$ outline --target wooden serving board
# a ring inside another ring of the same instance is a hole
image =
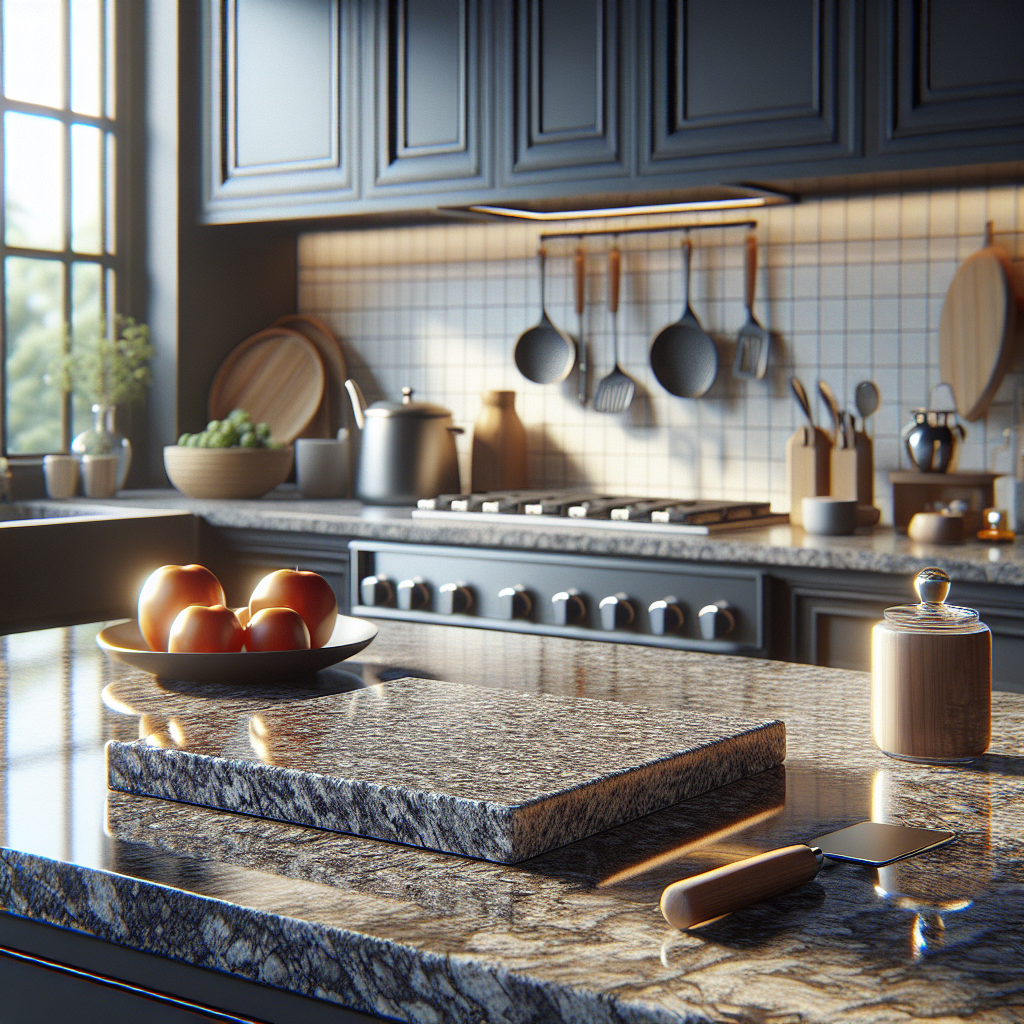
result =
[[[224,418],[235,408],[244,408],[254,423],[266,422],[270,425],[273,441],[287,445],[296,439],[314,418],[323,396],[325,379],[324,366],[316,346],[296,331],[282,327],[271,327],[247,338],[229,353],[215,375],[209,395],[208,408],[211,420]]]
[[[1020,312],[1016,269],[1005,249],[991,242],[991,225],[987,247],[971,256],[959,267],[947,292],[940,319],[940,367],[942,378],[954,386],[959,414],[969,421],[976,421],[984,416],[1011,362],[1018,339]]]
[[[157,726],[149,741],[107,743],[109,788],[506,863],[523,860],[783,763],[786,750],[784,723],[705,715],[596,700],[520,693],[420,679],[400,679],[348,692],[295,701],[194,697],[166,693],[154,684],[154,702],[143,721],[175,721],[174,740]]]
[[[349,418],[347,414],[348,402],[343,383],[348,377],[347,362],[340,343],[328,326],[318,319],[306,314],[296,313],[280,317],[273,326],[291,329],[301,334],[316,347],[321,359],[325,374],[323,396],[311,422],[302,432],[300,436],[311,437],[334,438],[340,428],[348,424]]]

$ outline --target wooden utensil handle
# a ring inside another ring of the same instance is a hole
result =
[[[620,268],[621,257],[618,249],[612,249],[609,254],[609,307],[612,314],[617,313],[619,302]]]
[[[585,306],[585,250],[581,247],[576,250],[574,259],[575,271],[575,293],[576,311],[578,316],[582,317]]]
[[[663,915],[670,925],[682,929],[689,928],[801,886],[815,877],[821,865],[821,854],[802,843],[768,852],[673,883],[664,890],[660,904]]]
[[[757,242],[755,233],[752,231],[747,234],[746,243],[745,280],[745,303],[748,309],[752,309],[755,293],[757,262]]]

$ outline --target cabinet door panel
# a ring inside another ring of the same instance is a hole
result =
[[[503,105],[506,153],[505,170],[509,182],[556,180],[581,172],[588,176],[626,175],[627,169],[621,135],[620,105],[623,101],[624,31],[619,0],[517,0],[508,7],[509,21],[505,43],[510,60],[503,76],[506,93]]]
[[[377,64],[377,98],[369,119],[377,128],[372,193],[409,191],[398,186],[429,184],[430,191],[440,192],[486,182],[484,114],[489,92],[489,62],[484,43],[490,6],[477,0],[376,0],[373,27]]]
[[[356,0],[306,0],[301,5],[287,0],[208,0],[204,5],[204,66],[206,73],[205,131],[205,214],[212,220],[222,211],[256,208],[269,203],[305,203],[321,198],[330,201],[354,198],[355,72]]]
[[[647,35],[649,62],[645,78],[649,116],[642,168],[643,173],[669,173],[700,168],[840,157],[855,153],[858,124],[856,74],[859,41],[853,5],[845,0],[729,0],[652,0]]]
[[[1016,0],[973,0],[967,5],[958,0],[887,0],[881,5],[883,53],[881,63],[885,79],[882,92],[884,99],[882,151],[895,151],[949,144],[964,145],[1024,141],[1024,12],[1024,4]]]

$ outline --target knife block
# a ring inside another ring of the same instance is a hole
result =
[[[802,527],[802,498],[809,496],[828,495],[830,491],[830,455],[832,448],[828,435],[822,429],[805,426],[791,436],[787,443],[786,454],[787,478],[790,503],[790,523]]]
[[[856,433],[854,437],[854,446],[850,448],[833,447],[831,451],[830,464],[830,492],[832,496],[848,500],[856,500],[860,506],[872,506],[874,502],[873,493],[873,445],[871,439],[863,433]]]

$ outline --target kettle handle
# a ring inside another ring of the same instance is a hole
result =
[[[354,379],[350,378],[345,381],[344,386],[349,396],[352,406],[354,418],[357,426],[360,431],[364,430],[365,422],[365,415],[366,405],[364,397],[358,384]]]

